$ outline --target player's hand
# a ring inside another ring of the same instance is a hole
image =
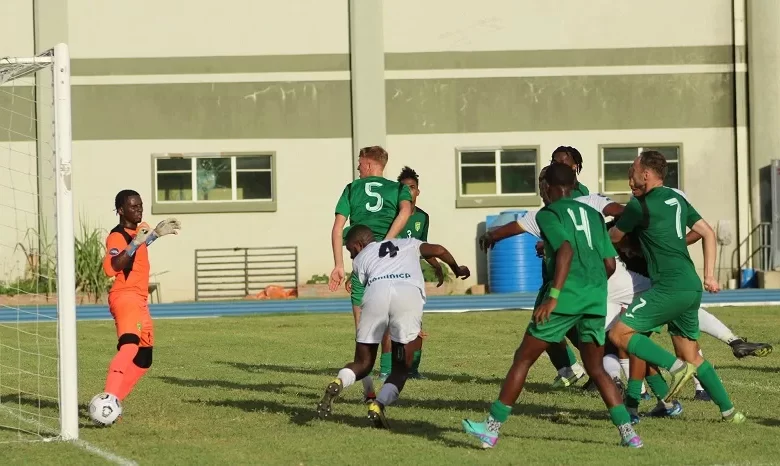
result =
[[[454,272],[456,277],[460,278],[463,280],[469,278],[470,274],[470,270],[465,266],[462,265],[457,268],[459,269],[452,271]]]
[[[496,242],[492,236],[489,231],[488,231],[481,235],[478,241],[480,249],[484,252],[486,252],[490,249],[492,249]]]
[[[441,266],[433,268],[435,275],[437,279],[437,285],[435,286],[439,287],[443,285],[444,281],[444,274],[443,270]]]
[[[329,290],[332,292],[336,291],[339,287],[344,279],[345,275],[344,269],[342,265],[342,267],[335,267],[330,275],[329,286]]]
[[[550,315],[554,310],[557,304],[557,299],[553,298],[547,298],[535,310],[533,314],[534,322],[537,324],[544,323],[548,321]]]
[[[542,258],[544,257],[544,242],[542,241],[538,241],[535,246],[536,252],[537,257]]]
[[[136,246],[141,246],[139,245],[145,244],[150,235],[151,235],[152,231],[149,225],[145,223],[142,223],[137,226],[136,235],[132,241]]]
[[[429,334],[426,332],[421,330],[418,335],[419,338],[423,339],[427,338]]]
[[[178,234],[181,228],[181,224],[180,221],[174,218],[169,218],[162,221],[155,227],[154,232],[157,237],[160,237],[171,234]]]
[[[346,280],[345,283],[345,289],[347,292],[351,294],[352,292],[352,281],[350,280]]]
[[[720,286],[716,279],[713,277],[705,277],[704,282],[704,289],[709,292],[712,293],[718,293],[720,290]]]

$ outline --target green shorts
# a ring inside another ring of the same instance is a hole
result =
[[[350,277],[351,285],[351,301],[354,306],[361,306],[363,298],[365,291],[365,287],[359,280],[357,275],[353,272]]]
[[[699,327],[698,313],[702,295],[701,291],[662,290],[654,287],[642,294],[636,297],[627,310],[621,317],[621,322],[640,333],[656,331],[658,327],[668,324],[668,331],[673,336],[682,336],[691,340],[698,340],[700,334]]]
[[[569,315],[552,313],[547,322],[539,324],[534,323],[533,318],[527,329],[527,333],[540,340],[550,343],[560,343],[571,329],[575,329],[579,337],[579,343],[595,343],[601,346],[605,344],[605,337],[606,315],[583,314]]]

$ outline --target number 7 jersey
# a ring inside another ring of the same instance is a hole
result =
[[[351,225],[361,224],[370,228],[376,240],[381,240],[385,238],[397,214],[401,201],[411,201],[412,197],[409,187],[404,184],[381,177],[372,176],[355,180],[346,186],[341,195],[336,206],[335,213],[347,217]]]
[[[353,262],[353,270],[357,275],[360,282],[366,286],[366,295],[371,292],[372,287],[400,283],[409,284],[418,288],[425,299],[425,286],[419,258],[420,254],[420,246],[424,243],[411,237],[410,239],[395,239],[390,241],[374,242],[366,246],[355,258]]]

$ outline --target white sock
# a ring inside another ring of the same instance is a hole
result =
[[[337,376],[342,382],[343,390],[354,384],[356,380],[356,375],[352,370],[347,368],[342,368],[339,372]]]
[[[681,360],[678,357],[675,362],[670,369],[670,373],[681,369],[685,366],[685,362]]]
[[[567,378],[573,375],[573,371],[571,367],[563,367],[557,371],[559,376],[563,378]]]
[[[641,391],[640,393],[644,395],[645,394],[647,393],[647,388],[645,383],[643,382],[641,387]]]
[[[399,390],[394,384],[390,383],[385,383],[382,387],[376,401],[380,403],[384,406],[388,406],[393,403],[398,399],[399,395]]]
[[[371,376],[366,376],[366,377],[362,379],[364,394],[364,395],[375,394],[373,381],[371,377]]]
[[[617,357],[617,356],[610,354],[603,356],[603,365],[605,370],[612,379],[616,378],[620,379],[621,370],[621,366]]]
[[[739,338],[729,329],[729,328],[713,315],[704,309],[700,307],[698,314],[700,330],[718,339],[727,344]]]
[[[619,363],[623,371],[625,380],[629,380],[629,359],[619,359]]]
[[[694,379],[695,389],[697,391],[704,391],[704,389],[700,382],[698,378],[694,376],[693,381]],[[699,355],[703,357],[703,353],[701,349],[698,351]]]
[[[571,366],[571,370],[580,377],[583,376],[585,372],[583,367],[577,362],[576,362]]]

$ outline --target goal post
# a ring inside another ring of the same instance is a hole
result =
[[[58,438],[65,440],[76,440],[79,432],[74,229],[74,210],[72,185],[70,57],[67,45],[60,44],[36,57],[0,58],[0,220],[0,252],[0,351],[0,426],[18,431],[15,437],[0,437],[0,441]]]

